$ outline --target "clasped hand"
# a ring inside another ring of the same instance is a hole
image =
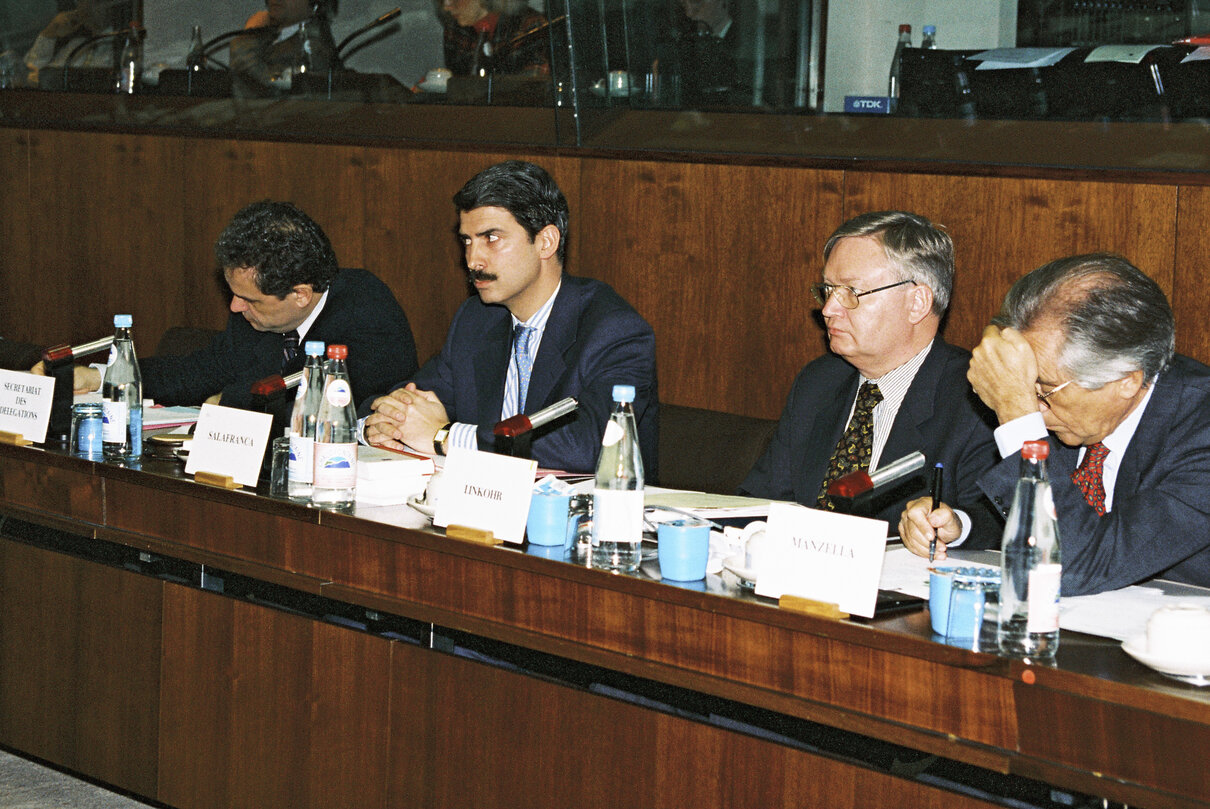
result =
[[[413,382],[375,400],[372,404],[373,413],[365,420],[365,439],[369,443],[403,450],[405,445],[419,451],[432,452],[434,436],[439,429],[449,421],[445,407],[433,391],[420,391]]]

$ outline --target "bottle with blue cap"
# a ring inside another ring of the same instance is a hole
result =
[[[606,426],[596,471],[593,502],[592,566],[604,569],[630,572],[638,569],[640,563],[644,505],[644,471],[633,407],[635,388],[631,385],[614,385],[612,393],[614,404],[610,419]]]
[[[306,359],[292,412],[290,430],[290,451],[288,475],[288,495],[290,499],[302,502],[309,502],[311,497],[314,463],[314,444],[318,414],[323,397],[324,379],[324,366],[323,359],[325,344],[321,341],[308,340],[304,345]]]
[[[114,317],[115,335],[102,384],[102,450],[106,460],[131,460],[140,458],[142,449],[142,388],[141,375],[132,339],[132,315],[120,314]]]

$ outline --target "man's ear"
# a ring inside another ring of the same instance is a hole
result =
[[[545,260],[549,260],[556,257],[561,241],[561,235],[557,227],[553,224],[548,224],[537,233],[535,239],[535,243],[538,248],[540,257]]]
[[[291,293],[294,297],[294,301],[296,306],[301,309],[306,309],[311,303],[316,293],[310,284],[298,284],[292,289]]]
[[[925,284],[917,284],[911,288],[909,300],[909,320],[914,325],[919,323],[932,314],[934,297],[932,289]]]

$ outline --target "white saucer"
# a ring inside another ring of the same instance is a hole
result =
[[[421,501],[419,495],[412,495],[407,500],[407,504],[414,509],[429,518],[433,518],[434,514],[434,508]]]
[[[723,567],[736,576],[739,580],[739,585],[743,588],[751,590],[755,589],[757,576],[756,571],[745,567],[743,555],[735,555],[723,561]]]
[[[425,80],[418,83],[417,87],[426,93],[443,94],[447,92],[447,83],[436,83]]]
[[[1188,660],[1182,661],[1159,658],[1148,652],[1146,634],[1139,634],[1123,642],[1122,647],[1129,655],[1141,663],[1159,672],[1199,686],[1210,686],[1210,660],[1192,661]]]

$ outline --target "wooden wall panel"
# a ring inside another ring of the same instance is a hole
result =
[[[450,656],[397,643],[391,689],[391,778],[389,805],[413,807],[648,807],[654,809],[803,806],[973,809],[991,804],[752,737]]]
[[[504,159],[525,159],[525,156],[484,153],[384,149],[371,152],[367,159],[364,249],[367,267],[388,283],[406,312],[414,334],[421,363],[441,349],[453,315],[470,290],[465,281],[462,251],[455,235],[458,221],[451,197],[477,172]],[[579,224],[579,161],[565,158],[529,157],[550,172],[568,198],[571,211],[570,257],[574,262]]]
[[[133,792],[151,796],[155,791],[160,660],[160,581],[2,539],[0,543],[0,743]]]
[[[0,159],[4,168],[0,173],[0,203],[3,207],[0,217],[0,277],[7,292],[0,294],[0,338],[29,340],[33,332],[24,315],[30,291],[40,289],[43,280],[32,275],[30,264],[31,212],[28,204],[30,185],[28,133],[22,130],[0,129]],[[26,294],[13,294],[20,289]]]
[[[846,178],[845,216],[849,217],[869,210],[902,209],[916,212],[946,226],[955,243],[957,267],[954,298],[945,333],[948,341],[967,348],[974,346],[1014,280],[1045,262],[1068,255],[1103,250],[1121,253],[1157,280],[1170,296],[1173,290],[1173,256],[1176,234],[1176,187],[1170,186],[1100,182],[851,172]]]
[[[181,140],[163,137],[39,131],[30,136],[30,174],[39,180],[28,201],[33,233],[27,276],[19,298],[24,302],[21,338],[51,343],[92,339],[113,332],[113,314],[127,311],[134,316],[136,345],[147,352],[167,326],[184,322],[188,305],[181,260],[182,220],[176,213],[181,206]]]
[[[1207,317],[1207,305],[1210,301],[1210,234],[1210,188],[1183,186],[1179,190],[1179,203],[1174,275],[1175,285],[1172,300],[1177,327],[1177,350],[1210,364],[1210,321]]]
[[[180,809],[275,806],[296,809],[348,806],[369,809],[385,806],[387,724],[390,642],[363,633],[196,590],[166,584],[164,607],[164,668],[159,750],[161,771],[158,799]]]
[[[362,231],[365,209],[364,150],[355,147],[199,139],[184,140],[184,176],[174,208],[183,219],[186,232],[182,258],[186,288],[193,303],[183,324],[221,328],[227,319],[226,288],[215,275],[214,244],[223,229],[237,211],[249,203],[265,199],[292,201],[316,221],[327,234],[342,266],[361,267],[364,262]]]
[[[800,169],[596,160],[583,160],[583,197],[578,216],[582,248],[575,271],[609,282],[651,322],[656,331],[661,399],[672,403],[705,407],[767,418],[779,415],[792,380],[805,363],[823,351],[823,334],[812,314],[817,308],[807,289],[820,273],[819,249],[841,217],[841,173]]]

